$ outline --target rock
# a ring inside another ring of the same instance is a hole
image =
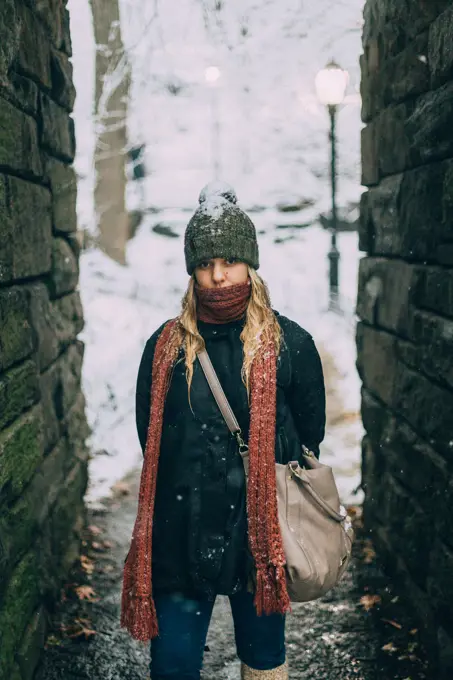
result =
[[[378,120],[374,120],[361,130],[361,158],[362,176],[361,183],[366,186],[370,186],[378,184],[380,176],[379,171],[378,140]]]
[[[383,64],[381,79],[383,102],[385,106],[401,102],[411,97],[427,92],[430,88],[430,76],[428,64],[428,32],[419,35],[400,53]]]
[[[377,124],[376,136],[377,153],[379,160],[379,172],[381,176],[393,175],[400,172],[410,167],[410,154],[412,143],[412,132],[407,126],[407,122],[410,110],[409,106],[406,102],[386,108],[380,114],[376,120]]]
[[[357,340],[358,354],[357,367],[365,388],[373,395],[377,397],[384,403],[392,407],[394,400],[394,395],[396,387],[395,382],[397,367],[396,340],[394,336],[370,327],[362,322],[357,325]]]
[[[451,123],[453,116],[453,81],[439,89],[424,95],[417,100],[415,108],[407,120],[405,127],[405,136],[409,149],[411,165],[420,165],[453,156],[453,137],[451,133]]]
[[[32,360],[28,360],[23,363],[9,370],[7,373],[0,375],[0,431],[8,425],[24,411],[41,399],[40,396],[37,367]]]
[[[152,231],[158,234],[172,238],[179,238],[179,234],[178,234],[172,229],[171,225],[163,223],[157,223],[152,227]]]
[[[14,171],[40,178],[43,173],[38,144],[37,127],[35,120],[14,108],[10,103],[0,96],[0,166],[7,167]]]
[[[32,477],[43,456],[43,416],[41,407],[38,405],[18,419],[10,426],[0,433],[0,456],[2,463],[0,470],[0,493],[3,502],[6,498],[9,501],[19,496]]]
[[[2,653],[0,657],[0,677],[10,678],[9,670],[15,660],[15,654],[25,629],[30,620],[33,613],[39,603],[40,595],[37,570],[37,560],[34,552],[30,551],[18,564],[10,580],[2,602],[2,607],[0,611],[0,624]]]
[[[66,295],[51,302],[47,288],[44,284],[40,283],[25,287],[30,307],[30,319],[35,335],[38,365],[42,373],[74,339],[83,328],[83,312],[78,292]]]
[[[26,358],[32,352],[33,346],[32,330],[29,320],[27,298],[24,290],[18,287],[14,287],[0,290],[0,370],[5,370],[13,364]]]
[[[65,110],[59,106],[44,93],[40,92],[41,127],[42,131],[41,143],[46,150],[52,155],[66,162],[72,163],[75,156],[75,144],[74,121]]]
[[[56,102],[70,113],[73,109],[76,93],[73,83],[73,67],[67,55],[54,49],[50,51],[52,82],[52,96]]]
[[[21,672],[21,676],[22,680],[33,680],[34,673],[39,661],[40,656],[45,642],[47,627],[47,613],[41,605],[36,611],[26,629],[17,654],[17,659]]]
[[[21,73],[40,83],[49,90],[51,89],[50,50],[50,46],[44,28],[33,12],[24,3],[20,3],[20,23],[21,29],[19,41],[18,60],[18,67]]]
[[[415,294],[415,303],[419,307],[453,318],[453,271],[444,268],[436,267],[424,267],[418,269],[418,273]]]
[[[297,198],[295,196],[293,200],[289,199],[277,203],[276,208],[279,212],[287,213],[290,212],[297,212],[305,209],[314,205],[315,205],[315,200],[308,198]]]
[[[4,221],[0,219],[0,234],[6,247],[1,258],[0,281],[6,282],[13,279],[19,279],[46,273],[50,270],[52,233],[51,224],[50,201],[50,194],[48,190],[35,184],[13,177],[2,177],[0,181],[0,218],[4,216]],[[30,220],[30,215],[34,215],[34,221]]]
[[[77,179],[74,167],[53,158],[47,156],[45,167],[46,174],[49,179],[52,197],[53,228],[55,232],[61,232],[66,234],[76,232],[77,226],[76,200],[77,198]]]
[[[452,41],[453,27],[453,9],[451,6],[430,25],[429,34],[428,58],[431,75],[431,84],[433,89],[442,85],[453,77],[453,45]]]
[[[51,277],[49,281],[49,289],[53,297],[59,297],[64,294],[74,291],[77,286],[79,275],[78,260],[73,250],[68,242],[63,238],[54,238],[52,241],[52,264]]]
[[[383,258],[373,258],[365,257],[360,260],[357,309],[358,316],[369,324],[397,333],[402,337],[408,337],[410,325],[410,307],[412,299],[412,289],[416,280],[417,270],[413,265],[400,261],[392,262]]]
[[[83,358],[83,347],[81,343],[74,343],[40,376],[40,381],[44,418],[44,440],[45,452],[55,446],[60,436],[60,425],[65,418],[78,397],[80,391],[82,356]]]

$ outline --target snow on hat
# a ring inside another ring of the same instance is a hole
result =
[[[237,206],[237,197],[233,188],[226,183],[217,181],[210,183],[203,188],[199,196],[199,206],[186,227],[184,248],[187,270],[190,276],[196,267],[203,261],[218,257],[227,259],[234,258],[246,263],[255,269],[259,268],[259,255],[255,227],[250,219],[242,209]]]

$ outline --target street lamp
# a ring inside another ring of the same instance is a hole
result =
[[[217,87],[217,83],[221,75],[220,69],[215,66],[212,66],[205,69],[205,79],[207,83],[211,88],[211,103],[212,125],[212,158],[214,177],[215,181],[219,179],[220,169],[220,164],[219,160],[220,152],[220,130],[219,113]]]
[[[331,163],[332,214],[331,229],[331,246],[329,254],[329,282],[330,308],[337,307],[339,287],[338,275],[340,255],[337,246],[337,223],[336,190],[336,117],[338,106],[343,102],[349,78],[349,73],[332,60],[317,75],[315,81],[316,93],[320,102],[328,107],[330,119]]]

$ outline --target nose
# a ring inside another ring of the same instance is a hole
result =
[[[215,262],[213,267],[212,270],[212,282],[218,285],[224,282],[225,280],[225,268],[223,267],[221,262]]]

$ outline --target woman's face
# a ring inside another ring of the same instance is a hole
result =
[[[248,280],[248,264],[233,259],[214,258],[201,263],[194,271],[196,280],[199,286],[206,288],[215,288],[224,287],[244,283]]]

